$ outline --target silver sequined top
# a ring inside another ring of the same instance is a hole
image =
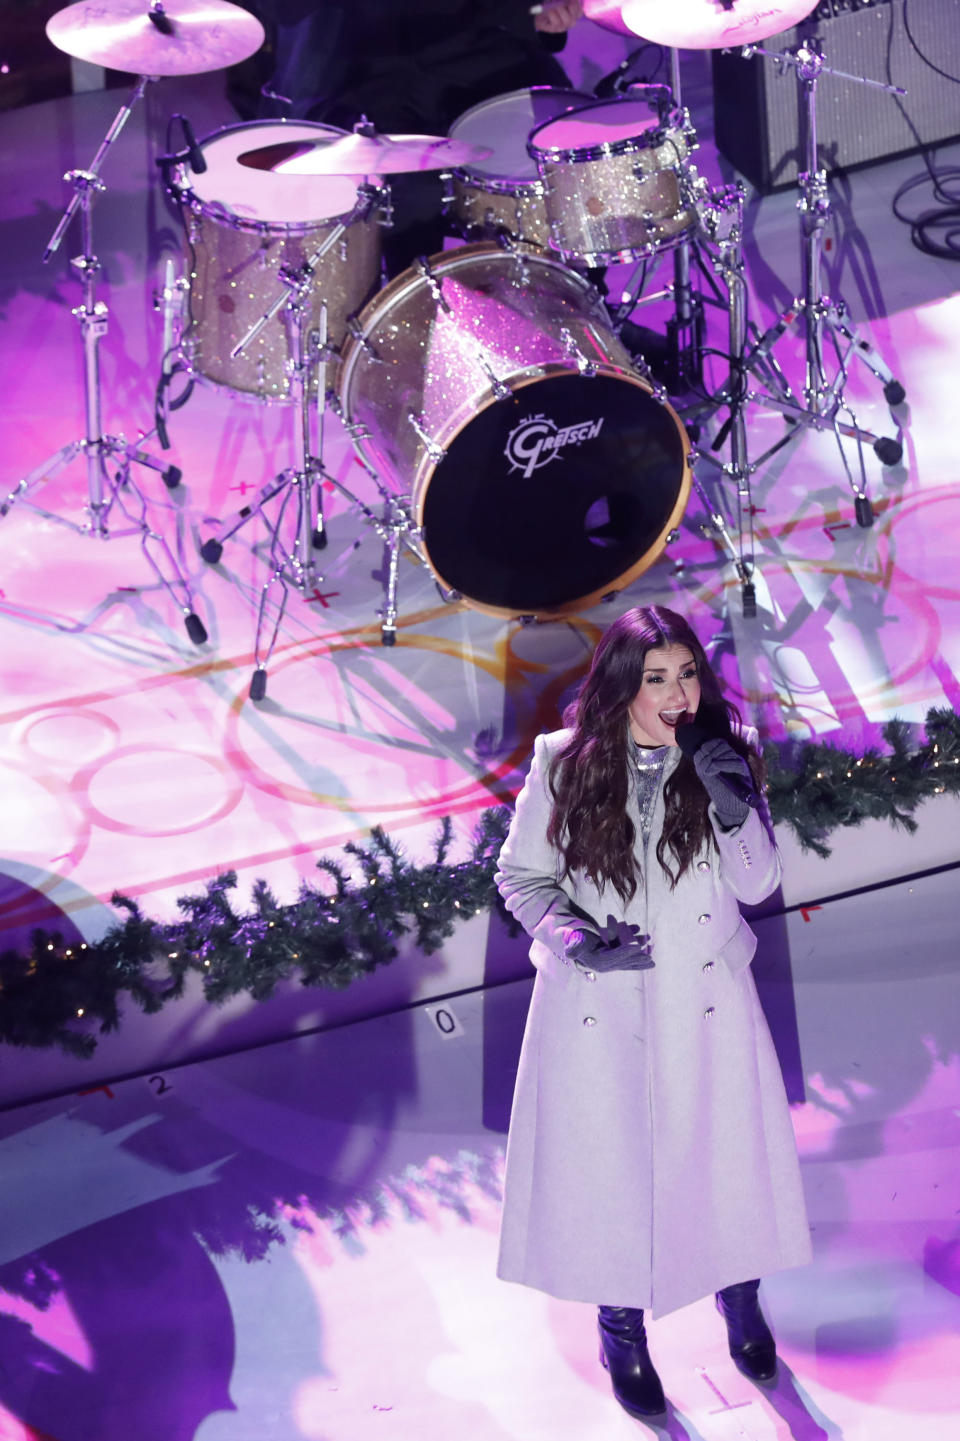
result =
[[[664,765],[670,746],[653,747],[642,746],[631,740],[633,758],[636,769],[638,806],[641,819],[642,838],[645,843],[649,836],[654,805]]]

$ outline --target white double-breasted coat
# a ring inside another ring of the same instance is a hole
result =
[[[629,903],[578,874],[559,882],[560,859],[545,837],[553,802],[545,784],[551,757],[570,735],[563,731],[540,737],[499,862],[497,882],[508,908],[534,938],[530,954],[537,971],[521,1055],[509,1134],[498,1275],[562,1298],[667,1313],[728,1285],[808,1262],[810,1243],[794,1137],[780,1070],[749,968],[757,943],[737,902],[758,902],[774,890],[780,878],[780,856],[755,809],[737,830],[725,833],[710,810],[717,845],[703,850],[673,890],[654,853],[664,820],[663,786],[681,754],[672,747],[661,774],[638,891]],[[602,925],[609,914],[637,925],[651,937],[653,970],[593,973],[563,961],[555,921],[576,917],[571,901]],[[627,810],[641,835],[634,783]]]

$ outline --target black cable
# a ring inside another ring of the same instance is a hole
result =
[[[960,167],[953,166],[937,168],[930,157],[931,147],[922,139],[900,96],[893,96],[894,100],[917,145],[925,167],[925,173],[911,177],[896,190],[891,206],[895,218],[908,225],[912,244],[924,254],[948,260],[960,260]],[[960,84],[960,78],[940,68],[920,48],[909,24],[908,0],[903,0],[903,25],[909,44],[920,60],[939,75],[954,84]],[[914,216],[906,212],[901,203],[906,196],[929,183],[936,205]],[[888,83],[894,84],[892,73],[892,51],[896,13],[891,5],[886,52],[886,75]]]
[[[175,364],[167,371],[166,366],[169,357],[178,353],[183,339],[194,327],[192,278],[196,271],[197,257],[188,221],[188,214],[183,186],[176,186],[171,183],[170,174],[176,153],[173,149],[173,123],[179,120],[182,127],[184,117],[177,112],[168,117],[166,135],[167,156],[161,158],[160,165],[165,190],[177,209],[187,249],[188,282],[185,287],[184,323],[180,343],[174,345],[163,357],[154,399],[154,415],[158,438],[163,449],[170,449],[169,435],[166,423],[167,415],[182,407],[192,395],[195,381],[185,364]],[[167,393],[176,375],[190,376],[183,390],[176,396],[168,398]],[[179,156],[181,161],[188,158],[188,151]]]
[[[908,9],[908,0],[903,0],[903,19],[905,32],[912,48],[923,63],[940,75],[953,83],[960,84],[960,77],[944,70],[934,63],[919,46],[910,28]]]

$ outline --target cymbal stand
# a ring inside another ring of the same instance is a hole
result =
[[[703,340],[703,312],[702,301],[691,285],[691,241],[684,236],[674,248],[674,282],[673,286],[674,314],[667,324],[667,332],[675,362],[678,385],[696,386],[702,384],[703,370],[702,346]],[[669,50],[670,82],[675,108],[682,109],[681,86],[678,49],[672,46]]]
[[[147,516],[147,498],[132,477],[134,463],[159,474],[167,488],[173,490],[180,482],[181,472],[123,439],[103,432],[99,348],[108,326],[108,308],[97,296],[97,281],[102,265],[93,248],[92,202],[107,189],[99,173],[111,148],[154,77],[140,76],[111,124],[88,168],[68,170],[65,178],[74,191],[42,256],[45,264],[55,255],[76,213],[80,211],[82,253],[69,262],[82,284],[82,302],[72,312],[79,322],[84,358],[84,389],[86,432],[82,438],[67,443],[22,479],[0,503],[0,518],[6,515],[15,503],[23,503],[49,519],[101,540],[139,534],[143,555],[160,583],[183,614],[188,637],[195,645],[206,643],[207,632],[195,609],[191,587],[166,540],[150,526]],[[86,523],[79,524],[37,505],[31,498],[81,454],[85,457],[87,482]],[[107,527],[114,505],[131,524],[119,530]],[[154,558],[153,549],[158,550],[170,573]],[[137,514],[132,514],[126,501],[133,496]]]
[[[907,93],[898,87],[826,67],[818,40],[808,37],[793,51],[773,52],[752,44],[741,49],[745,59],[760,54],[780,67],[793,66],[801,88],[805,168],[799,174],[801,229],[802,290],[763,333],[751,323],[742,363],[760,387],[749,392],[746,399],[779,411],[793,428],[759,459],[758,465],[808,427],[835,434],[855,498],[856,521],[864,528],[872,524],[872,507],[863,485],[862,447],[868,443],[884,466],[899,464],[903,450],[901,439],[877,435],[859,425],[844,394],[852,358],[860,361],[882,384],[884,397],[891,406],[903,402],[906,391],[872,345],[861,337],[842,300],[831,298],[822,287],[822,234],[831,214],[827,175],[819,166],[816,101],[818,80],[823,72],[900,95]],[[805,382],[802,400],[796,396],[774,354],[774,348],[787,329],[795,323],[802,325],[805,349]],[[843,437],[853,439],[858,445],[860,480],[855,482],[842,452]],[[835,371],[830,377],[824,353],[824,341],[830,340]]]
[[[619,329],[637,306],[670,297],[673,303],[673,314],[666,323],[670,360],[678,389],[697,387],[702,383],[703,303],[691,280],[691,262],[693,243],[689,236],[682,236],[672,245],[673,283],[653,293],[642,295],[649,261],[663,257],[665,249],[662,242],[651,242],[650,256],[637,265],[616,306],[611,307],[615,329]],[[670,78],[669,86],[636,82],[619,86],[616,93],[626,96],[633,89],[644,91],[656,90],[670,95],[672,110],[682,117],[684,136],[689,148],[695,148],[695,133],[682,106],[678,49],[669,48]],[[682,166],[678,176],[681,198],[686,206],[696,203],[697,182],[690,183]]]
[[[723,308],[728,316],[728,375],[714,400],[726,405],[728,413],[709,449],[695,449],[694,462],[714,466],[726,480],[735,482],[737,497],[737,539],[735,543],[722,510],[711,502],[694,468],[694,486],[709,516],[712,530],[733,561],[740,582],[743,613],[747,619],[756,616],[755,558],[751,478],[758,466],[749,462],[745,416],[746,387],[742,359],[746,344],[748,320],[747,295],[743,258],[743,189],[738,184],[715,193],[701,211],[705,242],[711,246],[710,263],[726,292]],[[729,460],[724,464],[716,454],[729,440]],[[703,256],[698,252],[698,261],[703,268]]]
[[[319,360],[324,373],[327,354],[325,305],[322,310],[324,331],[322,343],[315,334],[304,341],[304,324],[307,296],[317,265],[354,222],[365,217],[382,193],[377,187],[364,183],[359,186],[355,206],[296,270],[284,267],[279,272],[281,287],[275,299],[230,351],[230,357],[235,360],[283,309],[290,353],[287,368],[290,379],[290,397],[295,413],[295,466],[282,472],[262,490],[256,502],[244,508],[199,548],[202,558],[213,565],[220,560],[224,544],[255,518],[264,516],[264,507],[288,486],[299,483],[301,491],[311,491],[314,474],[323,472],[322,459],[313,452],[309,398],[310,367]],[[309,494],[298,512],[297,542],[291,560],[293,582],[302,590],[316,582],[311,551],[326,547],[323,513],[318,500],[315,525]],[[318,381],[318,451],[322,446],[323,418],[326,403],[325,385]]]

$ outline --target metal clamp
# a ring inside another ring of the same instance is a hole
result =
[[[560,334],[566,355],[575,362],[579,374],[588,378],[594,378],[597,372],[596,364],[587,357],[580,348],[575,338],[566,326],[560,326]]]
[[[442,447],[437,445],[425,427],[425,417],[412,411],[407,411],[407,420],[422,443],[429,458],[434,464],[438,464],[446,457],[446,450]]]
[[[426,257],[421,256],[416,259],[415,266],[426,282],[433,298],[445,313],[451,313],[451,308],[442,292],[442,280],[437,277],[431,268]]]

